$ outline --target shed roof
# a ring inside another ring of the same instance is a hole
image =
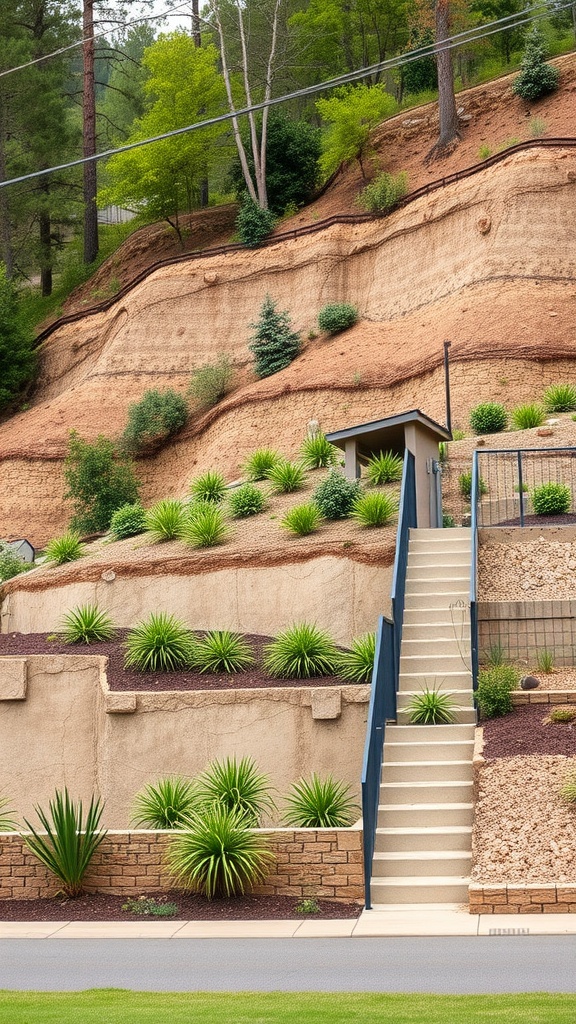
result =
[[[451,440],[452,436],[448,428],[441,425],[419,410],[415,409],[374,421],[356,425],[342,430],[331,432],[326,435],[328,440],[342,449],[346,440],[357,439],[360,447],[374,451],[384,448],[404,448],[404,429],[407,424],[416,422],[429,431],[440,440]]]

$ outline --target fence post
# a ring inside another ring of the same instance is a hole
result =
[[[518,470],[519,492],[520,500],[520,526],[524,527],[524,495],[523,486],[522,463],[522,452],[519,448],[517,452]]]

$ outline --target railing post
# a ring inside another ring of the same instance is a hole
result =
[[[519,448],[517,452],[518,472],[519,489],[520,507],[520,526],[524,527],[524,496],[523,485],[522,462],[522,452]]]

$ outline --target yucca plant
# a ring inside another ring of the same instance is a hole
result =
[[[46,546],[44,554],[48,560],[58,565],[64,564],[79,559],[85,552],[85,547],[81,542],[79,534],[72,531],[66,533],[59,537],[51,540]]]
[[[351,649],[339,655],[337,666],[338,675],[355,683],[370,683],[372,678],[375,654],[376,638],[376,633],[367,633],[353,640]]]
[[[269,472],[268,477],[272,484],[275,492],[280,493],[291,493],[299,489],[303,486],[305,478],[305,472],[303,467],[299,464],[285,460],[277,463]]]
[[[83,879],[94,854],[106,836],[106,830],[99,828],[103,807],[99,798],[92,797],[85,820],[82,801],[73,802],[66,787],[62,791],[56,790],[54,799],[49,802],[49,815],[39,807],[34,807],[45,835],[40,833],[24,818],[25,824],[31,835],[23,835],[23,839],[30,850],[61,881],[63,891],[67,897],[76,897],[83,892]]]
[[[279,453],[272,449],[268,448],[263,448],[257,450],[250,455],[246,461],[243,468],[247,476],[250,481],[257,481],[267,479],[270,471],[283,459]]]
[[[127,668],[132,667],[142,671],[173,671],[193,664],[195,649],[195,639],[186,625],[167,613],[162,612],[157,614],[152,613],[146,621],[142,622],[129,632],[124,643],[124,663]]]
[[[299,536],[303,536],[308,535],[315,531],[320,526],[323,517],[319,509],[312,501],[292,508],[285,515],[280,522],[281,526],[293,533]]]
[[[323,779],[313,772],[310,779],[301,779],[293,784],[286,799],[287,808],[283,818],[285,825],[301,828],[332,828],[347,827],[352,824],[359,810],[358,806],[350,794],[350,786],[329,775]]]
[[[186,827],[189,816],[199,805],[197,790],[193,782],[180,776],[171,776],[159,779],[157,783],[146,785],[135,797],[131,824],[136,828],[141,827],[155,829],[176,829]]]
[[[6,798],[0,798],[0,832],[7,832],[17,830],[17,822],[13,816],[15,814],[9,806],[9,800]]]
[[[86,604],[75,608],[64,615],[59,631],[59,635],[63,642],[68,644],[101,642],[111,639],[114,634],[114,627],[110,616],[104,611],[99,609],[97,604]]]
[[[403,458],[391,451],[381,452],[370,457],[367,464],[366,470],[368,478],[371,484],[376,485],[380,485],[401,480],[403,468]]]
[[[414,695],[407,706],[411,724],[452,724],[455,720],[455,703],[451,695],[434,688],[426,687],[419,693]]]
[[[138,503],[127,503],[115,511],[112,515],[110,522],[110,534],[113,540],[118,540],[134,536],[143,532],[146,527],[146,513],[142,506]]]
[[[535,404],[527,404],[516,407],[511,414],[512,427],[517,430],[521,430],[533,428],[541,426],[545,418],[545,412],[541,405]]]
[[[228,506],[230,514],[235,518],[245,518],[262,512],[266,506],[266,500],[264,495],[261,490],[252,483],[246,483],[229,493]]]
[[[576,410],[576,386],[569,384],[558,384],[549,386],[545,391],[543,397],[544,406],[547,412],[551,413],[558,412],[567,412]]]
[[[271,813],[275,810],[275,803],[272,795],[273,789],[268,776],[260,771],[252,758],[247,756],[238,761],[235,756],[226,758],[222,761],[214,760],[198,778],[198,786],[199,798],[203,805],[220,804],[230,811],[238,810],[244,815],[251,826],[257,827],[264,811]]]
[[[308,437],[303,442],[300,449],[301,461],[306,469],[311,470],[333,466],[337,463],[340,452],[326,437],[322,432]]]
[[[223,542],[228,534],[228,530],[221,510],[216,504],[205,502],[201,502],[191,507],[189,514],[180,531],[180,537],[186,543],[194,547],[211,547]]]
[[[145,528],[150,534],[152,540],[159,542],[169,541],[178,538],[181,530],[186,520],[186,510],[182,502],[176,499],[165,499],[158,502],[145,513]]]
[[[168,854],[169,867],[178,885],[202,893],[210,899],[216,897],[241,895],[258,883],[264,880],[274,861],[274,856],[268,847],[264,836],[251,828],[248,819],[240,810],[228,810],[223,804],[214,803],[205,807],[200,814],[193,814],[189,820],[189,831],[177,835],[171,845]]]
[[[368,491],[358,496],[354,501],[351,512],[351,517],[363,527],[382,527],[389,524],[398,514],[399,506],[397,498],[384,492]]]
[[[209,470],[193,480],[190,486],[190,492],[193,498],[200,502],[205,502],[217,504],[223,500],[226,490],[226,484],[224,476],[220,473],[216,471]]]
[[[334,674],[338,658],[338,652],[333,640],[328,633],[311,624],[299,623],[278,634],[276,638],[264,648],[264,667],[269,674],[275,677],[298,678],[307,678]]]
[[[194,658],[194,666],[201,672],[217,672],[236,673],[246,669],[254,664],[254,657],[249,644],[238,634],[225,630],[214,630],[206,633],[196,644]]]

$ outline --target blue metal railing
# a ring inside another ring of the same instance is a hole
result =
[[[472,479],[471,488],[471,559],[470,582],[470,593],[469,597],[470,605],[471,649],[471,668],[473,683],[473,689],[476,690],[478,679],[478,624],[477,601],[477,561],[478,539],[478,508],[479,490],[478,450],[473,455]]]
[[[362,775],[363,847],[366,909],[371,909],[371,898],[370,887],[376,834],[386,720],[394,720],[396,716],[396,694],[398,686],[400,650],[404,609],[406,574],[408,555],[409,529],[417,525],[414,456],[405,450],[392,589],[392,619],[381,616],[378,626]]]

